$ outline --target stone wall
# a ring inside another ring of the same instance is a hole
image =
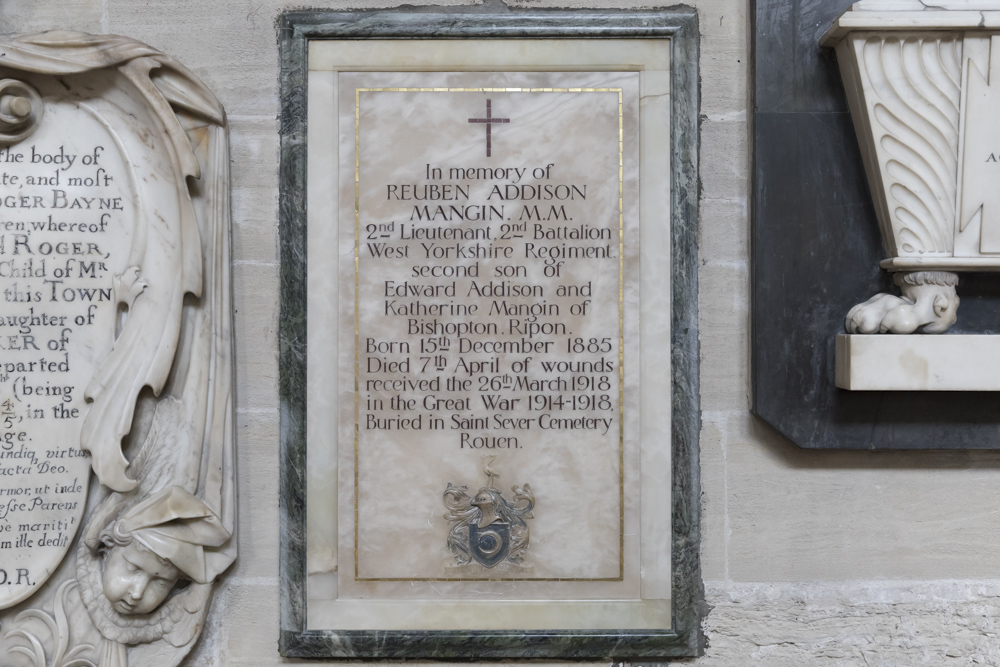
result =
[[[710,611],[706,624],[710,644],[706,656],[691,663],[724,667],[748,665],[935,665],[1000,664],[995,617],[1000,606],[995,549],[1000,529],[996,484],[1000,455],[987,452],[934,453],[800,451],[749,414],[748,73],[748,8],[743,0],[691,1],[700,10],[702,101],[701,293],[702,401],[703,568]],[[0,32],[25,32],[56,28],[127,34],[175,56],[204,80],[226,105],[232,128],[235,305],[237,312],[239,491],[241,498],[240,558],[223,582],[207,631],[186,665],[278,666],[278,458],[277,361],[278,263],[277,259],[278,59],[274,21],[280,11],[299,4],[271,0],[6,0],[0,4]],[[337,3],[319,0],[312,6],[335,9],[384,7],[380,2]],[[598,2],[538,0],[525,6],[609,6]],[[643,6],[639,3],[616,2],[614,7]]]

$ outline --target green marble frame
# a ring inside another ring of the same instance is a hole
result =
[[[533,659],[629,661],[651,665],[677,657],[701,655],[705,642],[700,624],[706,612],[699,560],[700,528],[699,432],[700,428],[697,273],[699,116],[699,39],[697,11],[685,6],[652,11],[600,10],[561,11],[511,10],[496,1],[479,7],[423,8],[362,12],[292,11],[283,14],[278,22],[281,68],[279,243],[281,264],[281,302],[279,334],[281,448],[280,461],[280,654],[292,658],[467,660]],[[671,38],[671,146],[671,191],[672,503],[672,627],[660,630],[376,631],[307,630],[306,549],[306,309],[307,48],[309,39],[620,38]]]

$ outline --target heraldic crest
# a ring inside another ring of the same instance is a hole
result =
[[[523,560],[529,545],[529,529],[524,519],[532,518],[531,511],[534,506],[534,497],[529,485],[512,486],[513,501],[508,501],[494,485],[494,479],[500,476],[490,465],[495,459],[496,455],[483,455],[484,473],[487,477],[487,486],[482,487],[474,497],[469,495],[467,486],[457,487],[449,483],[444,494],[444,502],[448,510],[444,516],[451,524],[447,544],[455,559],[446,562],[445,569],[452,574],[480,574],[487,570],[501,574],[532,574],[535,566]]]

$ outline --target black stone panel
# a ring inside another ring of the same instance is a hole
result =
[[[843,91],[835,55],[832,50],[820,47],[819,40],[836,19],[851,5],[854,0],[757,0],[755,16],[755,105],[758,111],[847,111],[847,104]]]
[[[844,318],[851,307],[879,291],[894,291],[888,274],[877,267],[884,255],[858,145],[833,53],[818,46],[819,38],[850,1],[758,0],[755,9],[755,95],[752,227],[752,330],[753,411],[800,447],[867,449],[1000,449],[1000,392],[853,392],[835,388],[835,335],[844,332]],[[992,274],[961,275],[959,321],[950,333],[1000,333],[1000,276]]]

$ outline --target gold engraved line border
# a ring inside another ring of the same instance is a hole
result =
[[[354,580],[369,582],[433,582],[456,581],[463,582],[514,581],[574,582],[611,582],[624,580],[624,366],[623,235],[623,88],[593,88],[577,87],[559,88],[487,87],[465,88],[431,87],[355,88],[355,198],[354,202],[355,222],[355,346],[354,457]],[[513,92],[544,93],[612,92],[618,94],[618,119],[619,253],[619,485],[619,576],[610,578],[489,578],[456,577],[446,578],[360,578],[359,573],[359,419],[359,310],[360,182],[360,96],[361,92]]]
[[[620,522],[619,545],[619,579],[624,579],[624,423],[624,333],[623,329],[624,319],[623,284],[624,279],[623,224],[623,90],[618,89],[619,176],[618,180],[619,190],[618,206],[619,218],[619,371],[619,518]]]
[[[563,577],[505,578],[501,577],[493,578],[478,577],[426,578],[410,578],[406,577],[394,578],[364,578],[356,577],[354,581],[365,582],[530,582],[617,582],[622,581],[622,577],[594,578],[575,578]]]
[[[355,391],[354,412],[354,568],[355,579],[359,574],[358,546],[359,542],[359,497],[358,493],[359,477],[359,403],[360,397],[359,386],[359,257],[360,185],[359,181],[360,167],[360,97],[361,89],[356,89],[355,94],[356,99],[355,108],[355,192],[354,203],[355,225],[355,245],[354,252],[355,274],[354,296],[355,304],[354,332],[355,336],[354,357],[354,387]]]

